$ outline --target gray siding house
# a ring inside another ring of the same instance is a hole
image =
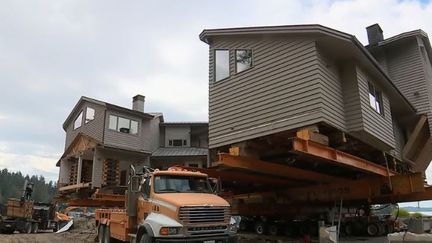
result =
[[[157,114],[144,113],[144,96],[138,95],[133,98],[133,109],[129,109],[86,97],[80,99],[62,126],[66,132],[65,151],[56,165],[60,167],[59,182],[59,191],[65,191],[83,188],[99,188],[106,185],[117,185],[126,186],[129,165],[133,164],[139,168],[150,164],[151,152],[158,148],[159,138],[153,130],[158,129],[159,122],[164,118]]]
[[[313,125],[320,127],[320,133],[329,136],[336,132],[344,132],[353,145],[367,147],[372,153],[364,154],[356,154],[357,150],[345,147],[337,148],[373,161],[375,153],[384,152],[397,160],[413,164],[421,162],[404,157],[402,152],[409,140],[420,141],[410,137],[420,135],[414,132],[423,113],[427,114],[431,107],[429,103],[421,102],[423,106],[418,106],[411,94],[407,94],[405,90],[411,90],[410,86],[423,85],[422,92],[430,92],[432,85],[430,81],[424,82],[420,79],[415,79],[413,84],[404,87],[412,72],[416,70],[409,67],[405,71],[398,67],[408,60],[391,52],[385,61],[385,65],[373,56],[372,46],[367,49],[352,35],[319,25],[280,26],[218,29],[204,30],[200,35],[200,39],[209,45],[209,148],[213,151],[226,151],[228,147],[251,140],[277,134],[283,134]],[[426,137],[418,147],[427,149],[431,148],[429,128],[422,136]],[[414,38],[418,50],[419,40],[430,50],[430,45],[425,34],[421,38]],[[419,71],[430,70],[430,63],[418,67]],[[424,160],[422,166],[414,166],[419,172],[426,165]],[[424,51],[425,59],[430,60],[430,52]],[[390,47],[391,38],[381,44]]]
[[[77,190],[92,191],[99,188],[103,188],[105,192],[112,193],[121,192],[125,187],[128,180],[129,168],[132,163],[139,171],[144,166],[150,166],[156,168],[166,168],[173,165],[181,165],[203,167],[207,166],[208,136],[207,137],[208,123],[164,123],[163,113],[148,113],[144,112],[145,97],[141,95],[133,96],[132,109],[125,108],[105,102],[82,96],[65,121],[63,127],[66,132],[65,151],[56,165],[60,167],[59,180],[59,193],[68,194]]]
[[[152,167],[157,168],[165,169],[171,166],[179,165],[183,165],[191,167],[207,167],[208,145],[208,123],[204,122],[165,122],[160,124],[160,147],[152,153],[151,161]]]

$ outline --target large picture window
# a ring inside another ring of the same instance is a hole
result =
[[[229,77],[229,50],[215,50],[215,81],[219,81],[228,77]]]
[[[131,134],[138,134],[138,123],[137,121],[113,115],[109,115],[109,123],[108,127],[109,129],[124,133]]]
[[[382,92],[376,89],[376,88],[373,84],[369,82],[368,84],[369,90],[369,96],[370,106],[380,114],[384,115]]]
[[[244,49],[240,50],[236,50],[235,52],[236,58],[236,72],[238,73],[248,69],[252,67],[252,50],[248,49]]]

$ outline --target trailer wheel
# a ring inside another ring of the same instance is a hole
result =
[[[151,237],[146,233],[145,233],[141,236],[140,243],[153,243],[153,241],[152,237]]]
[[[344,227],[344,233],[348,236],[352,236],[353,234],[353,224],[351,223],[347,223]]]
[[[279,231],[278,226],[275,224],[270,224],[268,227],[268,231],[270,235],[274,236],[278,235]]]
[[[25,227],[24,229],[26,234],[31,234],[32,232],[32,224],[31,222],[27,222],[25,223]]]
[[[39,227],[38,223],[33,223],[32,226],[32,233],[36,234],[37,232],[38,234],[38,225]]]
[[[98,242],[100,243],[104,243],[105,226],[106,225],[100,224],[98,228]]]
[[[372,223],[373,224],[369,224],[368,223],[367,228],[366,230],[368,235],[371,236],[377,236],[379,233],[379,228],[376,224]]]
[[[262,221],[257,221],[254,226],[254,230],[256,234],[261,235],[265,234],[266,231],[264,222]]]

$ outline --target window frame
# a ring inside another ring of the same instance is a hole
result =
[[[377,89],[376,85],[373,83],[369,81],[368,82],[368,91],[369,107],[371,107],[375,112],[384,117],[385,115],[384,109],[384,105],[383,92],[379,89]],[[371,103],[371,96],[374,97],[374,107]],[[373,92],[372,94],[371,92],[371,88]]]
[[[114,131],[122,134],[126,134],[136,136],[140,135],[139,134],[139,121],[135,120],[122,116],[113,114],[109,114],[108,119],[108,130]],[[119,118],[121,118],[129,121],[129,132],[127,133],[119,131]],[[111,123],[110,118],[111,116],[116,117],[116,128],[114,129],[110,127]],[[131,128],[132,121],[136,122],[137,124],[137,128],[136,133],[131,133],[132,129]]]
[[[242,73],[251,69],[254,67],[254,62],[253,53],[254,53],[253,49],[244,48],[240,48],[238,49],[234,49],[235,68],[235,72],[236,74],[241,73]],[[241,71],[238,71],[237,62],[237,51],[250,51],[251,53],[251,62],[250,67],[247,68]]]
[[[75,119],[73,123],[73,130],[75,130],[79,128],[83,125],[83,116],[84,118],[83,112],[84,114],[83,110],[81,110],[78,115]],[[81,121],[80,122],[78,126],[76,125],[77,121]]]
[[[87,124],[95,119],[95,116],[96,112],[94,108],[87,106],[86,109],[84,121],[84,124]],[[88,117],[88,113],[89,109],[93,110],[93,115],[92,119],[89,119]]]
[[[213,54],[214,55],[213,60],[214,58],[213,65],[213,82],[219,82],[227,79],[231,77],[230,64],[231,66],[231,53],[230,49],[224,48],[216,48],[218,49],[214,49]],[[228,76],[221,79],[217,80],[217,74],[216,70],[217,66],[217,60],[216,55],[217,51],[227,51],[228,53]]]

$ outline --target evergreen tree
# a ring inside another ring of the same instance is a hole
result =
[[[56,193],[56,184],[51,181],[46,182],[44,177],[40,175],[41,176],[32,175],[31,177],[28,175],[24,176],[21,172],[9,172],[6,168],[1,170],[0,171],[0,204],[6,204],[9,197],[10,198],[20,198],[23,190],[24,184],[26,179],[33,183],[34,183],[32,197],[33,201],[49,203],[52,199]]]

